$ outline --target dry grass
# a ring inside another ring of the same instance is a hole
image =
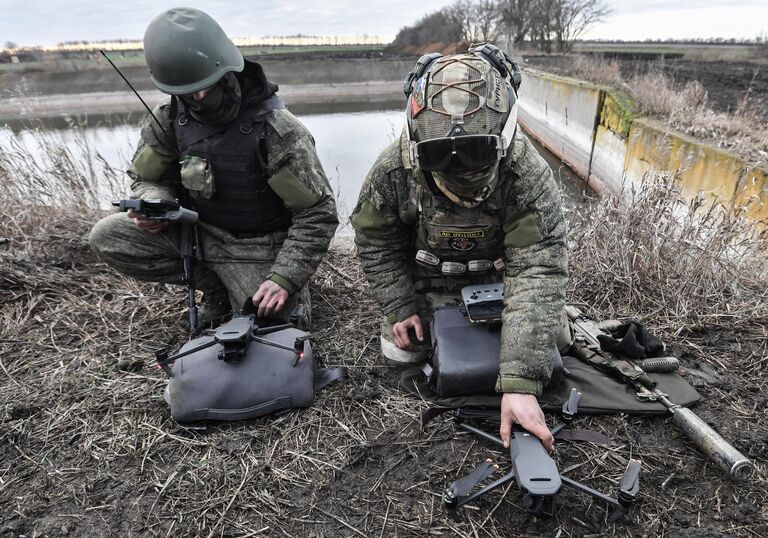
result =
[[[629,457],[639,457],[644,465],[642,502],[625,523],[607,524],[605,508],[582,496],[567,492],[554,520],[540,520],[525,515],[515,489],[494,492],[454,521],[442,514],[442,488],[490,454],[505,466],[506,456],[454,429],[446,420],[421,433],[418,415],[425,405],[396,390],[397,373],[381,365],[378,344],[378,313],[355,257],[331,252],[312,280],[316,346],[330,365],[347,365],[352,378],[319,394],[313,409],[239,423],[213,425],[204,433],[181,430],[171,420],[161,394],[165,381],[141,346],[146,341],[177,342],[186,338],[179,324],[184,316],[183,293],[166,286],[141,283],[119,276],[95,260],[84,241],[93,215],[75,220],[66,206],[27,212],[17,225],[13,206],[0,206],[1,234],[9,240],[0,246],[0,471],[0,536],[507,536],[511,534],[559,536],[762,536],[768,532],[767,485],[762,462],[768,454],[764,386],[766,364],[764,272],[746,270],[750,263],[765,263],[754,242],[734,244],[742,229],[736,220],[684,217],[676,228],[677,193],[661,182],[641,190],[627,207],[607,198],[573,228],[573,298],[593,301],[600,312],[615,315],[643,315],[681,350],[686,365],[701,361],[716,381],[690,377],[708,397],[699,411],[758,462],[758,476],[741,487],[725,481],[717,469],[699,456],[667,420],[618,417],[585,418],[581,424],[608,433],[614,441],[608,450],[585,443],[559,445],[556,458],[568,475],[605,491],[613,491]],[[722,341],[704,343],[710,329],[716,330]],[[697,227],[708,233],[702,239],[693,233]]]
[[[753,164],[768,166],[768,128],[752,104],[749,90],[745,93],[733,113],[714,112],[709,105],[707,92],[699,81],[690,81],[684,84],[675,83],[670,77],[658,70],[628,77],[623,75],[618,61],[580,55],[576,57],[568,72],[573,76],[626,91],[634,99],[640,113],[662,119],[672,128],[712,144],[735,152]]]

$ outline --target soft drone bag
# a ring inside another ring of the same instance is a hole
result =
[[[348,377],[345,368],[319,368],[308,337],[309,333],[290,326],[283,326],[274,330],[257,328],[251,315],[235,318],[212,333],[187,342],[174,357],[166,358],[164,363],[158,360],[170,378],[164,397],[170,406],[173,419],[181,423],[209,420],[237,420],[253,418],[287,409],[311,407],[315,392],[334,381]]]

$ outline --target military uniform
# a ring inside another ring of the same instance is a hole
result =
[[[322,259],[338,224],[334,197],[315,150],[313,138],[304,126],[282,106],[274,85],[266,80],[258,64],[246,61],[242,82],[242,103],[237,118],[223,125],[211,125],[196,121],[177,98],[168,98],[154,109],[155,120],[149,117],[141,129],[141,139],[129,170],[134,196],[144,199],[181,199],[199,213],[199,232],[205,261],[194,266],[196,286],[203,291],[225,287],[233,309],[238,310],[266,279],[272,280],[288,291],[293,298],[304,287]],[[120,271],[141,280],[174,283],[183,283],[183,271],[179,248],[179,230],[173,226],[156,235],[136,227],[125,213],[108,216],[95,225],[90,236],[91,247],[105,261]]]
[[[539,395],[551,372],[552,354],[564,301],[567,272],[566,231],[559,191],[551,170],[529,141],[518,129],[513,146],[501,163],[498,183],[488,198],[475,207],[462,207],[445,198],[429,175],[411,166],[405,135],[382,152],[365,180],[352,220],[359,257],[375,297],[383,309],[382,337],[391,341],[391,326],[417,312],[427,324],[432,310],[452,296],[458,298],[460,288],[471,283],[503,281],[505,288],[500,369],[497,391]],[[445,276],[438,265],[417,261],[418,250],[426,251],[442,262],[453,262],[475,270],[456,276]]]

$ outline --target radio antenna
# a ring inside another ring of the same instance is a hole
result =
[[[162,125],[152,111],[134,87],[123,74],[117,66],[111,60],[103,49],[98,50],[126,83],[141,102],[160,128],[166,138],[168,138],[168,134],[165,130]]]

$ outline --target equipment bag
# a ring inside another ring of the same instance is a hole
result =
[[[471,323],[461,306],[446,306],[435,310],[431,325],[432,351],[429,359],[422,369],[427,383],[436,394],[442,397],[450,397],[480,394],[494,394],[499,371],[500,339],[500,323]],[[553,349],[553,372],[548,386],[557,386],[562,378],[563,365],[559,350]]]
[[[254,316],[239,316],[211,333],[186,343],[174,357],[158,356],[158,361],[169,376],[169,383],[164,395],[175,421],[182,423],[204,420],[239,420],[257,417],[285,409],[310,407],[313,403],[314,393],[333,381],[347,377],[346,368],[322,368],[318,366],[309,341],[310,334],[286,324],[276,327],[260,328],[256,325]]]

